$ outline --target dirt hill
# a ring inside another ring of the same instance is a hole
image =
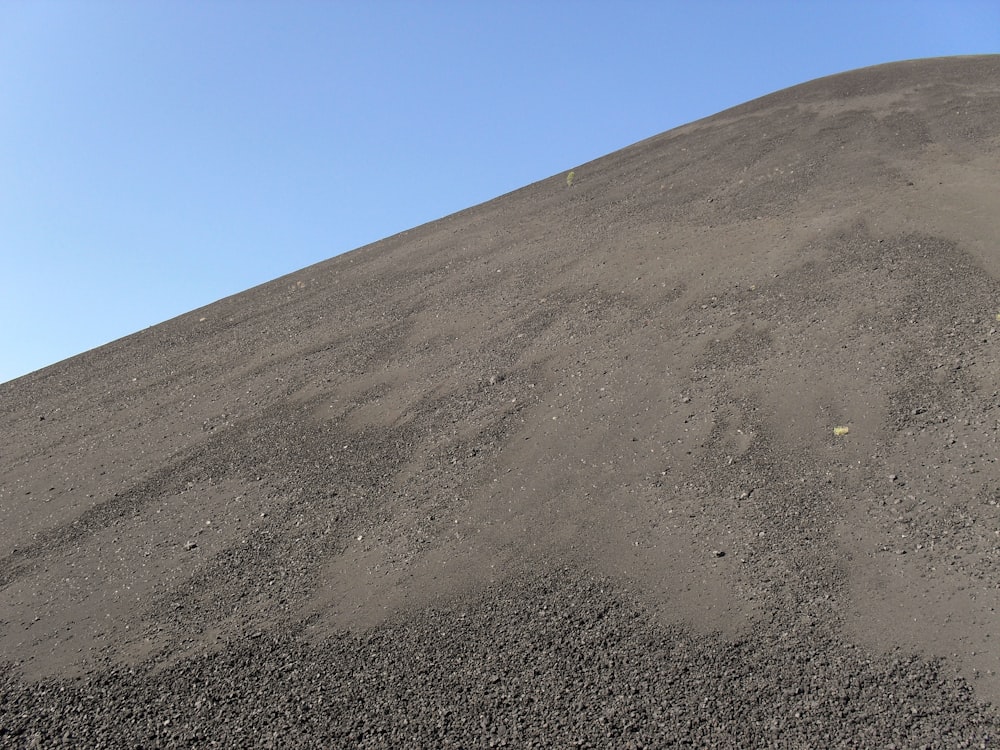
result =
[[[0,747],[238,746],[243,747],[1000,747],[1000,103],[1000,56],[910,61],[849,72],[788,89],[660,135],[486,203],[297,272],[1,386],[0,512]]]

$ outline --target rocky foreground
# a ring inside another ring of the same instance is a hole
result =
[[[657,624],[653,615],[613,584],[565,568],[532,577],[368,631],[314,642],[307,624],[297,633],[259,633],[164,667],[155,661],[133,667],[117,666],[83,677],[18,685],[13,670],[5,673],[0,711],[0,743],[7,747],[73,748],[180,747],[548,747],[973,748],[996,747],[1000,734],[997,713],[976,700],[968,684],[944,665],[899,652],[880,655],[820,636],[769,629],[737,641]]]

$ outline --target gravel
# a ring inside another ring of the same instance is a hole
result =
[[[5,670],[0,687],[0,747],[51,748],[223,747],[298,748],[359,747],[562,747],[957,748],[996,747],[1000,721],[990,707],[976,702],[969,685],[936,662],[896,653],[877,655],[836,640],[771,629],[734,639],[697,634],[681,626],[662,624],[625,589],[569,566],[496,584],[474,598],[459,598],[389,621],[364,633],[318,636],[307,621],[294,631],[263,633],[166,666],[154,658],[135,667],[115,666],[79,678],[20,683],[13,668]]]

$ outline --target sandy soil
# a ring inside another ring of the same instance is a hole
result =
[[[0,747],[941,747],[1000,747],[1000,363],[1000,56],[904,62],[813,81],[662,134],[557,176],[203,308],[0,387],[0,664]]]

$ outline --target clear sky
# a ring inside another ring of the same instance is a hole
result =
[[[500,0],[212,1],[0,0],[0,383],[318,261],[460,210],[693,120],[796,83],[854,68],[917,57],[1000,52],[1000,1],[670,1]]]

